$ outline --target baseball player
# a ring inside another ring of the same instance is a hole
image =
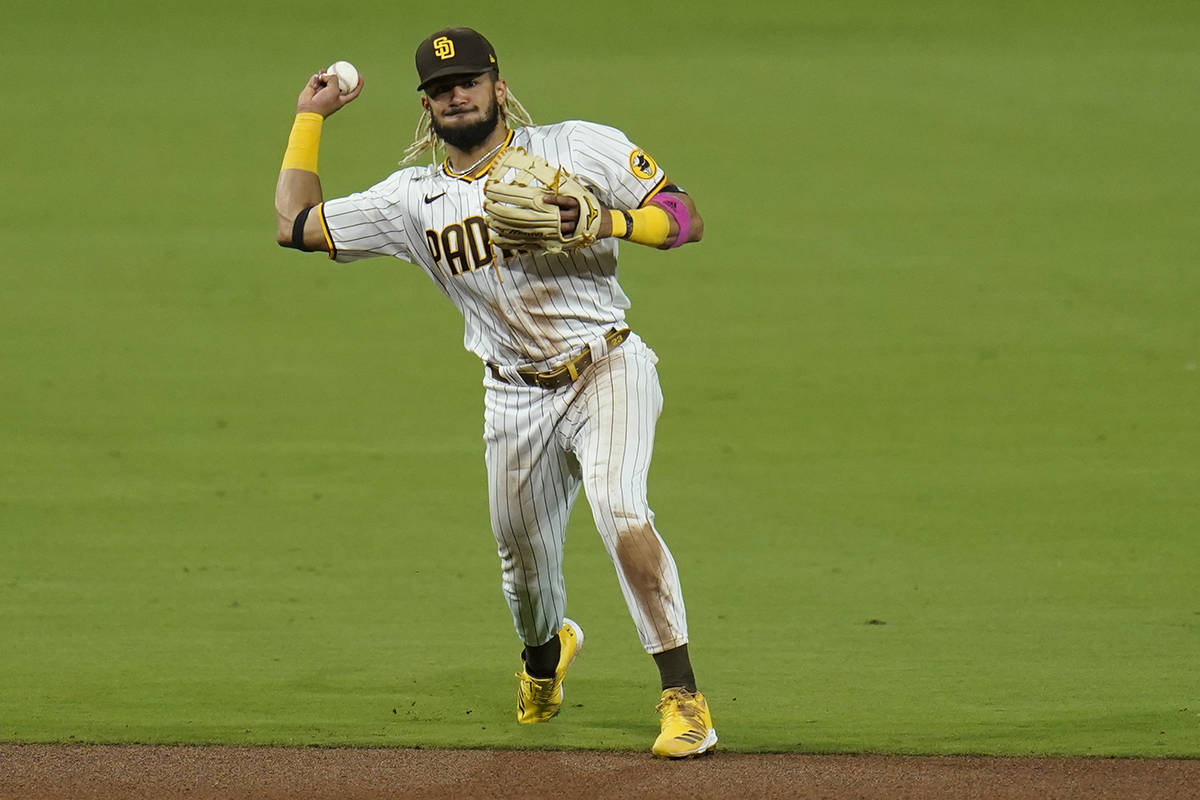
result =
[[[424,166],[407,166],[361,192],[325,201],[316,170],[322,122],[361,94],[363,82],[342,95],[333,75],[315,74],[301,92],[275,195],[278,244],[304,251],[323,251],[340,263],[370,256],[392,256],[420,266],[465,318],[464,346],[484,363],[486,460],[490,515],[502,568],[502,588],[523,646],[516,715],[520,723],[546,722],[562,708],[564,674],[584,645],[583,630],[566,615],[563,548],[569,514],[582,485],[643,646],[660,669],[662,729],[651,750],[660,757],[688,757],[710,751],[718,742],[705,697],[698,690],[689,657],[686,614],[676,565],[655,524],[647,499],[647,480],[656,422],[663,405],[654,352],[624,323],[629,301],[617,280],[618,239],[667,250],[700,240],[704,225],[692,201],[651,157],[613,127],[578,121],[535,127],[500,75],[495,50],[484,36],[468,27],[434,32],[417,47],[416,63],[423,116],[403,166],[444,148],[445,158]]]

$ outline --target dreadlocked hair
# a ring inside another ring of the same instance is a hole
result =
[[[419,118],[414,134],[414,140],[405,150],[403,159],[399,162],[399,166],[407,166],[423,158],[427,153],[435,163],[445,156],[445,149],[442,141],[433,130],[431,112],[425,111]],[[511,128],[534,125],[531,115],[510,90],[501,109],[504,121]]]

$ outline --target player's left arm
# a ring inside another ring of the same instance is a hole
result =
[[[702,240],[705,225],[691,196],[678,186],[665,179],[664,186],[637,209],[605,209],[601,216],[598,238],[615,237],[663,249],[670,249]],[[564,236],[570,236],[574,231],[579,215],[579,207],[573,198],[560,195],[546,196],[546,201],[559,207]]]
[[[704,222],[691,196],[665,177],[666,182],[662,189],[650,197],[640,208],[631,210],[610,209],[601,223],[601,236],[613,236],[664,249],[670,249],[701,240],[704,232]],[[665,212],[667,227],[665,235],[661,232],[662,221],[660,211]],[[644,230],[647,225],[652,228],[648,231]],[[663,239],[662,243],[657,243],[659,238]]]

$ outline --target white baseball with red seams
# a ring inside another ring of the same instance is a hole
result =
[[[484,175],[474,177],[456,174],[447,163],[401,169],[366,191],[327,201],[318,208],[336,261],[347,262],[369,256],[390,256],[419,265],[465,318],[464,347],[500,373],[485,368],[484,432],[491,518],[502,566],[502,585],[517,631],[527,645],[540,645],[556,635],[566,611],[563,550],[568,517],[582,486],[645,649],[655,654],[687,643],[686,613],[674,560],[657,531],[647,497],[647,480],[656,423],[663,404],[653,351],[635,334],[609,351],[605,332],[623,329],[630,302],[617,279],[618,240],[606,238],[593,246],[556,255],[503,251],[492,244],[482,211]],[[570,120],[556,125],[523,127],[510,132],[507,144],[520,146],[573,173],[609,208],[639,208],[665,184],[665,172],[616,128]],[[517,376],[517,369],[551,370],[576,356],[590,346],[595,360],[576,380],[554,390],[528,386]]]

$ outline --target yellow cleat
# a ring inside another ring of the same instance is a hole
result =
[[[526,724],[545,722],[557,714],[562,704],[564,695],[563,682],[567,669],[582,649],[584,640],[583,630],[573,620],[564,618],[564,623],[558,634],[560,641],[560,656],[554,677],[542,679],[530,676],[525,669],[515,675],[519,680],[517,703],[517,719],[519,723]]]
[[[661,700],[655,709],[662,714],[661,731],[652,748],[654,755],[665,758],[682,758],[700,755],[715,748],[718,739],[705,698],[701,692],[692,693],[682,688],[671,688],[663,691]]]

